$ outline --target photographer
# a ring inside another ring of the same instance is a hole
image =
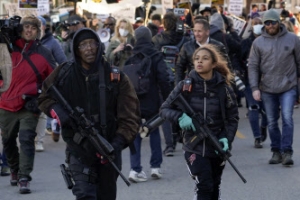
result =
[[[2,93],[0,101],[0,126],[2,133],[2,141],[7,158],[9,167],[11,168],[11,178],[10,182],[12,186],[19,185],[19,191],[21,194],[30,193],[29,182],[32,179],[30,175],[33,169],[35,150],[34,141],[36,134],[35,130],[37,125],[40,113],[37,107],[36,97],[37,97],[43,81],[53,70],[55,63],[50,51],[35,40],[41,36],[41,21],[36,17],[32,16],[28,16],[21,19],[22,30],[20,34],[21,38],[17,39],[13,44],[12,61],[13,66],[12,77],[10,86],[6,92]],[[19,136],[20,152],[18,150],[16,139]]]
[[[122,71],[122,67],[123,67],[125,62],[132,54],[133,45],[134,45],[133,29],[132,25],[128,19],[121,19],[117,21],[117,22],[114,33],[115,33],[111,40],[106,53],[108,61],[115,66],[118,66]]]

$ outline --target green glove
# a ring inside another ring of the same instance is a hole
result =
[[[180,128],[183,130],[188,131],[186,130],[190,130],[193,129],[191,130],[196,131],[196,129],[194,125],[193,124],[192,120],[189,116],[184,113],[183,113],[181,117],[178,119]]]
[[[220,141],[218,142],[222,143],[223,147],[223,151],[225,151],[225,152],[229,149],[228,140],[227,138],[222,138],[218,140]]]

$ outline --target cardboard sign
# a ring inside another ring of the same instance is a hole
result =
[[[174,8],[174,14],[177,16],[184,16],[185,9],[183,8]]]
[[[242,14],[243,8],[243,0],[229,0],[228,12],[231,14],[233,14],[239,16]]]
[[[236,31],[238,34],[238,35],[242,35],[241,34],[243,30],[246,25],[246,21],[233,15],[229,16],[226,17],[230,17],[233,21],[233,27]]]
[[[128,19],[133,25],[135,22],[135,7],[129,6],[130,7],[120,8],[120,9],[116,11],[111,14],[114,18],[118,20],[119,19],[124,18]]]

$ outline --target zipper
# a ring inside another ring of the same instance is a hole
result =
[[[207,89],[206,81],[204,81],[204,105],[203,109],[204,107],[203,112],[204,112],[203,114],[204,120],[203,118],[204,122],[205,124],[206,116],[206,108],[207,110],[206,105],[206,99],[207,101],[206,97]],[[206,140],[204,137],[203,144],[203,150],[202,155],[204,158],[205,154],[205,148]]]
[[[25,52],[26,48],[28,45],[28,43],[25,43],[24,48],[22,50],[21,54],[23,54]]]
[[[90,100],[89,95],[89,76],[87,76],[85,77],[86,85],[87,93],[88,99],[87,97],[88,101],[87,105],[88,103],[87,107],[88,105],[87,110],[86,112],[88,113],[86,113],[88,117],[90,114],[90,105],[89,98]]]

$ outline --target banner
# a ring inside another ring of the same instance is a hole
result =
[[[169,9],[173,9],[173,0],[163,0],[161,1],[162,7],[162,15],[165,15],[168,8]]]
[[[128,19],[133,25],[135,22],[135,7],[131,6],[129,7],[121,8],[118,10],[117,10],[111,14],[112,16],[118,20],[119,19],[124,18]]]

